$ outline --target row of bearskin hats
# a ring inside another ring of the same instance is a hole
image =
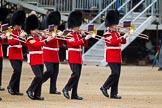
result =
[[[72,12],[71,12],[68,18],[67,25],[68,23],[68,28],[78,27],[81,26],[83,18],[81,11],[77,10],[76,10]],[[120,23],[119,22],[119,12],[116,10],[110,10],[107,14],[105,18],[105,26],[107,27],[112,25]],[[26,15],[24,11],[22,10],[19,10],[15,11],[11,19],[11,26],[18,25],[23,25],[25,21]],[[36,15],[30,15],[26,20],[26,29],[27,33],[30,33],[30,30],[34,30],[34,29],[38,28],[39,24],[38,19]],[[50,25],[54,24],[55,25],[60,25],[61,15],[59,11],[55,11],[51,12],[47,17],[47,21],[46,19],[47,26]],[[6,18],[8,14],[8,9],[4,8],[0,8],[0,21],[3,22]]]
[[[29,35],[30,34],[30,30],[33,30],[38,28],[39,26],[39,24],[37,16],[33,14],[34,15],[30,15],[26,20],[26,31]],[[54,11],[50,13],[47,17],[46,22],[47,26],[52,25],[58,25],[56,26],[60,25],[61,15],[59,11]]]
[[[70,14],[68,18],[68,23],[67,21],[68,24],[68,28],[78,27],[81,26],[83,17],[82,18],[82,13],[79,11],[74,11],[71,13]],[[119,11],[117,10],[111,10],[107,12],[105,20],[105,25],[106,27],[114,25],[118,25],[119,23]]]
[[[82,13],[79,11],[75,11],[71,12],[68,18],[68,23],[67,21],[68,25],[68,28],[71,28],[81,26],[82,22]],[[61,15],[59,11],[54,11],[50,13],[47,17],[46,22],[47,26],[52,25],[58,25],[56,26],[60,25]],[[26,23],[26,32],[28,33],[31,31],[29,30],[33,30],[37,28],[38,28],[38,19],[35,15],[31,15],[27,18]]]
[[[78,27],[81,26],[83,17],[82,18],[82,14],[81,11],[77,10],[72,12],[71,12],[68,18],[68,23],[67,21],[68,25],[68,28]],[[119,11],[117,10],[111,10],[107,12],[105,19],[105,25],[106,27],[114,25],[118,25],[119,23]]]
[[[81,26],[82,22],[82,13],[79,11],[74,11],[71,13],[70,14],[68,18],[68,28],[71,28]],[[50,13],[47,17],[46,22],[47,26],[52,25],[58,25],[56,26],[60,25],[61,15],[59,11],[54,11]],[[36,15],[30,15],[26,20],[26,32],[29,33],[30,33],[30,30],[34,30],[34,29],[38,28],[39,24],[38,23],[38,19]]]
[[[83,18],[81,11],[77,10],[72,12],[71,12],[68,18],[67,25],[68,23],[68,28],[78,27],[81,26]],[[118,25],[119,21],[119,11],[117,10],[110,10],[109,12],[108,10],[105,20],[105,26],[107,27],[115,24]],[[46,20],[47,26],[50,25],[54,24],[55,25],[60,25],[61,16],[60,12],[56,11],[52,12],[47,16],[47,22]],[[36,20],[36,16],[35,19],[35,20],[33,18],[33,21],[31,20],[32,23],[31,24],[32,27],[34,23],[38,22],[39,21],[35,21]],[[31,17],[35,18],[32,16],[31,16]],[[37,25],[39,24],[34,24]]]

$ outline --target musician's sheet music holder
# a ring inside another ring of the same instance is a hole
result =
[[[4,31],[8,30],[9,25],[7,24],[3,24],[2,26],[1,24],[0,31],[0,32],[4,32]]]
[[[93,31],[94,29],[94,25],[92,24],[90,25],[88,25],[88,31]]]
[[[130,27],[131,25],[131,21],[124,21],[123,23],[123,27]]]

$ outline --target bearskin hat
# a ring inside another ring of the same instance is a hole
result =
[[[28,34],[30,34],[30,30],[34,30],[38,28],[39,26],[39,24],[37,16],[33,14],[33,15],[28,16],[27,20],[26,18],[25,29]]]
[[[8,9],[6,8],[2,8],[1,6],[0,11],[0,21],[3,22],[5,21],[8,14]]]
[[[68,28],[78,27],[81,26],[82,22],[82,18],[83,20],[81,11],[77,10],[76,10],[72,12],[71,12],[68,18],[68,23],[67,21],[68,25]]]
[[[108,10],[105,20],[105,25],[106,27],[117,24],[118,26],[119,20],[119,11],[117,10],[110,10],[109,12]]]
[[[14,13],[12,16],[11,20],[11,24],[12,26],[19,25],[23,25],[25,21],[26,15],[24,11],[22,10],[18,10],[15,12]]]
[[[60,25],[61,15],[59,11],[54,11],[50,13],[47,17],[46,23],[48,25],[46,26],[54,24],[55,25]]]

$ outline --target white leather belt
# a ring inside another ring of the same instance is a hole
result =
[[[43,54],[43,51],[29,51],[29,54],[27,54],[27,63],[30,63],[30,55],[33,54]]]
[[[68,51],[76,51],[81,52],[83,50],[80,48],[68,48]]]
[[[52,48],[43,46],[43,49],[51,50],[55,51],[59,51],[59,48]]]
[[[121,47],[108,47],[105,49],[121,49]]]
[[[9,48],[13,47],[18,48],[22,48],[22,45],[9,45]]]
[[[29,54],[43,54],[43,51],[29,51]]]
[[[22,48],[22,45],[9,45],[7,48],[7,57],[9,54],[9,48]]]

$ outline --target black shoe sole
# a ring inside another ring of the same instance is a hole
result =
[[[60,92],[50,92],[50,94],[54,94],[59,95],[62,93]]]
[[[122,99],[121,95],[120,97],[116,97],[110,96],[110,99]]]
[[[70,99],[79,100],[83,100],[83,98],[73,98],[73,97]]]
[[[34,100],[38,100],[42,101],[45,100],[44,97],[40,98],[35,97]]]

